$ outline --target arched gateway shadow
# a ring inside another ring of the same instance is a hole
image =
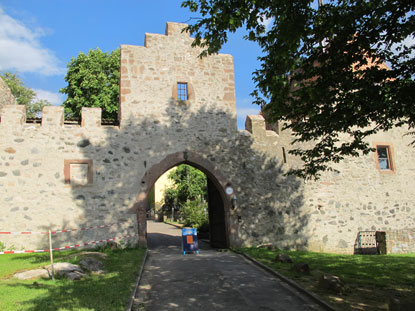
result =
[[[238,227],[231,228],[229,223],[232,195],[227,195],[224,188],[232,187],[232,183],[225,178],[223,174],[219,172],[211,162],[194,152],[188,151],[184,151],[168,155],[159,163],[152,166],[145,174],[141,182],[141,189],[136,202],[135,207],[137,210],[137,219],[140,245],[146,247],[147,241],[146,208],[150,191],[159,177],[165,172],[171,168],[180,164],[188,164],[198,169],[207,175],[208,184],[208,203],[210,223],[210,242],[212,247],[224,248],[229,247],[229,235],[231,230],[235,231]]]

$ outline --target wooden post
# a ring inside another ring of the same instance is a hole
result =
[[[49,249],[51,265],[51,272],[52,280],[54,280],[54,274],[53,257],[52,240],[51,234],[51,230],[48,231],[49,243]]]

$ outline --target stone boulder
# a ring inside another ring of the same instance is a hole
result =
[[[86,257],[83,259],[79,261],[80,265],[83,269],[97,274],[101,274],[105,272],[104,270],[105,266],[103,262],[100,260],[96,258],[92,257]]]
[[[60,263],[56,263],[53,265],[54,269],[55,275],[62,276],[66,277],[66,278],[74,280],[78,280],[82,277],[86,276],[80,266],[76,265],[66,262],[62,262]],[[45,267],[50,274],[52,273],[51,266],[52,265],[49,265]]]
[[[78,271],[75,271],[71,272],[66,273],[66,275],[64,276],[70,280],[81,280],[84,276],[85,278],[85,274],[82,273]]]
[[[302,274],[310,274],[310,269],[308,264],[306,263],[296,263],[293,268],[294,270],[295,271]]]
[[[333,275],[327,274],[323,274],[320,278],[318,284],[319,287],[325,290],[326,290],[339,294],[344,292],[345,290],[345,286],[342,280],[338,277]]]
[[[60,263],[56,263],[52,266],[54,267],[55,274],[59,275],[63,275],[70,272],[77,271],[82,273],[83,271],[80,267],[80,266],[66,262],[58,262]],[[44,268],[48,270],[49,271],[51,271],[51,265],[49,265]]]
[[[279,254],[275,257],[274,261],[284,263],[293,263],[293,261],[291,257],[285,254]]]
[[[14,278],[21,280],[25,280],[37,278],[49,278],[50,276],[48,270],[44,269],[35,269],[33,270],[25,271],[17,273],[14,274]]]
[[[265,248],[269,250],[276,250],[276,247],[271,244],[261,244],[256,247],[258,248]]]
[[[415,299],[401,298],[392,298],[389,300],[388,309],[390,311],[400,311],[415,310]]]
[[[86,275],[80,266],[76,265],[66,262],[60,262],[53,265],[54,269],[55,276],[62,276],[67,278],[71,280],[79,280],[84,277],[86,277]],[[37,278],[50,278],[52,274],[51,264],[42,268],[25,271],[14,274],[14,278],[21,280],[25,280]],[[94,257],[89,257],[82,259],[80,263],[85,269],[94,273],[104,273],[104,264],[99,260],[95,257],[100,257],[104,258],[107,256],[104,254],[102,255],[98,255]]]

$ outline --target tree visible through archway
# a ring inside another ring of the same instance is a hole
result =
[[[155,183],[149,197],[149,213],[154,219],[177,223],[187,227],[197,228],[199,238],[210,239],[210,244],[214,247],[227,247],[225,216],[223,202],[219,192],[216,187],[203,172],[190,165],[185,164],[181,164],[176,167],[164,173]]]

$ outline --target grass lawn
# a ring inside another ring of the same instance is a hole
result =
[[[236,250],[247,254],[293,280],[312,292],[316,294],[339,310],[388,310],[388,302],[391,297],[397,298],[412,299],[415,303],[415,254],[389,255],[345,255],[292,251],[270,250],[263,248],[242,248]],[[324,272],[340,277],[347,286],[347,292],[340,295],[327,292],[317,287],[318,279]],[[292,270],[292,264],[275,262],[274,259],[278,253],[284,253],[290,256],[294,262],[304,262],[310,265],[310,275],[301,275]]]
[[[49,253],[29,254],[13,254],[0,256],[0,310],[4,311],[27,310],[57,310],[61,311],[68,310],[124,310],[133,287],[145,250],[141,249],[118,249],[114,250],[104,249],[107,256],[105,263],[107,273],[100,275],[90,275],[86,278],[78,281],[72,281],[62,278],[58,278],[53,281],[40,279],[23,281],[17,280],[11,276],[16,272],[41,267],[49,264]],[[70,262],[75,264],[79,262],[79,251],[63,251],[54,253],[54,262]]]

